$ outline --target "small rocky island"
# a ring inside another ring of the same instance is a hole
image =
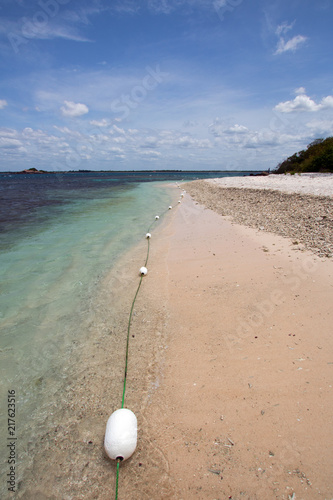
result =
[[[18,174],[39,174],[50,173],[48,172],[43,170],[39,170],[35,168],[30,168],[19,172],[15,172]]]

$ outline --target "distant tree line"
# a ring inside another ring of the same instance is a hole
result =
[[[320,138],[315,140],[308,145],[306,150],[299,151],[282,162],[276,168],[275,173],[285,173],[289,172],[291,173],[314,172],[333,172],[333,137],[329,137],[325,139]]]

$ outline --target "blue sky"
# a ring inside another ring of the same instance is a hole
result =
[[[333,4],[330,0],[7,0],[0,1],[0,171],[34,167],[49,170],[128,170],[143,169],[258,170],[271,168],[315,139],[333,135],[332,27]]]

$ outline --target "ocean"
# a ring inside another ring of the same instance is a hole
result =
[[[34,442],[47,434],[52,422],[50,415],[56,400],[68,380],[69,367],[80,362],[75,345],[84,343],[89,333],[87,326],[92,302],[96,311],[96,299],[100,292],[100,284],[119,259],[140,241],[157,215],[164,213],[169,205],[177,204],[179,190],[175,189],[177,183],[200,178],[244,175],[250,172],[81,172],[46,174],[0,174],[0,272],[1,278],[0,301],[0,339],[1,373],[0,384],[1,406],[1,498],[10,498],[8,475],[12,470],[16,491],[22,485],[34,462]],[[158,230],[158,223],[153,230]]]

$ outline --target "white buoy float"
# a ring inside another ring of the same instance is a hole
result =
[[[170,211],[172,208],[172,206],[167,207],[169,208]]]
[[[159,216],[157,214],[155,217],[155,220],[158,220],[159,218]]]
[[[128,459],[135,451],[137,443],[137,419],[134,413],[130,409],[121,408],[112,413],[107,422],[104,441],[104,447],[107,454],[111,459],[120,461]]]
[[[151,238],[151,233],[147,232],[149,233],[146,233],[146,237],[147,239]]]
[[[143,267],[140,268],[140,274],[143,275],[147,275],[148,270],[147,269],[147,268],[143,266]]]

